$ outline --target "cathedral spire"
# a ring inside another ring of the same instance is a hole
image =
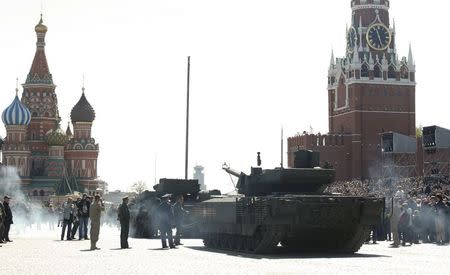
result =
[[[51,76],[48,65],[45,53],[45,38],[48,28],[43,23],[43,18],[41,13],[40,21],[35,27],[35,31],[37,36],[36,51],[30,71],[27,77],[26,84],[53,84],[52,76]]]
[[[332,48],[331,55],[330,64],[330,68],[332,68],[335,64],[334,50]]]

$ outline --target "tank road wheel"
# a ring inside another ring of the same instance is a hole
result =
[[[211,234],[210,237],[210,247],[213,248],[217,248],[218,246],[218,236],[215,234]]]

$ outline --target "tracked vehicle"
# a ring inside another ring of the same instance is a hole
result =
[[[235,171],[227,167],[223,167],[225,171],[238,178],[237,189],[239,195],[235,196],[213,198],[200,203],[191,212],[198,218],[198,227],[206,247],[259,254],[270,253],[280,244],[292,250],[304,252],[353,253],[358,251],[369,235],[371,229],[377,225],[381,219],[385,199],[377,198],[341,196],[337,194],[323,194],[324,190],[329,183],[333,182],[335,173],[333,169],[325,169],[317,167],[319,163],[318,153],[307,151],[300,151],[296,153],[295,168],[286,169],[282,168],[264,170],[258,167],[252,169],[250,175]]]

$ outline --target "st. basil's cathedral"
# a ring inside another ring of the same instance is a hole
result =
[[[6,135],[2,145],[2,165],[15,167],[22,184],[22,188],[30,197],[35,199],[44,198],[50,195],[62,195],[76,191],[93,193],[98,187],[97,166],[99,146],[91,135],[91,130],[95,116],[95,112],[86,97],[83,84],[81,97],[72,109],[70,117],[73,128],[73,134],[69,124],[65,132],[61,128],[56,89],[47,61],[45,51],[45,37],[48,29],[43,23],[42,16],[35,28],[37,37],[36,52],[29,73],[23,86],[22,96],[19,100],[18,89],[16,87],[16,95],[12,103],[2,112],[2,120],[6,128]]]

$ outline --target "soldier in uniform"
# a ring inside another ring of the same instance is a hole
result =
[[[162,244],[162,248],[167,248],[167,244],[166,239],[168,239],[170,248],[175,248],[173,241],[172,230],[172,226],[173,212],[172,207],[169,200],[170,196],[170,195],[167,194],[162,197],[162,201],[158,208],[159,212],[159,226]]]
[[[10,197],[5,195],[3,203],[3,207],[5,212],[4,225],[4,230],[3,235],[5,243],[6,242],[12,242],[9,238],[9,233],[11,224],[13,224],[13,217],[12,212],[9,205],[10,199]]]
[[[128,201],[129,201],[128,197],[124,197],[123,199],[123,203],[119,206],[118,211],[118,220],[120,221],[121,229],[121,233],[120,237],[121,247],[122,249],[126,249],[130,248],[128,242],[129,231],[130,217],[130,213],[128,207]]]
[[[176,232],[174,243],[175,241],[175,245],[181,245],[180,240],[182,233],[182,223],[184,215],[187,215],[189,212],[184,209],[183,206],[184,199],[183,195],[177,196],[177,200],[173,207],[174,218],[175,222]]]
[[[100,249],[98,248],[97,248],[96,244],[99,238],[101,212],[104,211],[104,206],[103,201],[100,200],[100,196],[99,195],[95,195],[95,197],[94,202],[90,205],[90,209],[89,216],[91,221],[91,225],[90,234],[91,245],[90,249],[93,250]]]

